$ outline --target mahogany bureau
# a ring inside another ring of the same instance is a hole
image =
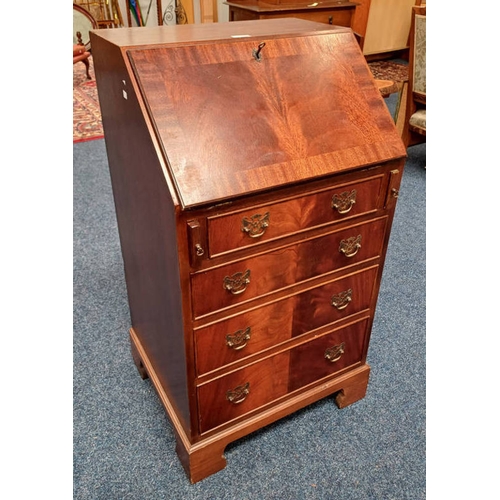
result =
[[[390,115],[350,29],[290,18],[286,19],[93,31],[91,40],[130,308],[132,355],[142,377],[150,377],[175,430],[178,456],[193,483],[225,467],[225,445],[331,394],[341,409],[365,396],[370,371],[366,359],[383,266],[406,153]]]

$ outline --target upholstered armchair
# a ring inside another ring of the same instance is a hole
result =
[[[406,94],[406,107],[402,138],[407,147],[427,141],[426,140],[426,4],[422,5],[417,5],[412,8],[412,17],[410,30],[409,59],[409,73],[408,86]]]

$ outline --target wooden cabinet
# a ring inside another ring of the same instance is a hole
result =
[[[363,49],[371,0],[358,0],[354,2],[342,0],[330,0],[319,2],[312,2],[308,0],[230,0],[223,3],[229,7],[229,21],[235,21],[257,19],[272,19],[288,17],[294,17],[333,25],[349,27],[353,29],[359,44]]]
[[[232,0],[225,2],[229,7],[229,21],[236,21],[258,19],[272,19],[290,17],[305,19],[312,21],[341,26],[351,27],[357,3],[347,1],[329,0],[317,3],[311,2],[308,0],[268,0],[264,1],[260,0]]]
[[[288,19],[98,31],[92,33],[92,46],[130,307],[132,355],[142,377],[150,377],[169,416],[177,437],[177,453],[193,483],[225,467],[224,450],[227,444],[330,394],[341,408],[365,396],[370,370],[366,360],[383,265],[406,152],[351,30],[292,18]]]

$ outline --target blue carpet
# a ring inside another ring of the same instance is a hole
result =
[[[340,411],[330,397],[226,447],[227,468],[194,485],[190,484],[175,453],[175,442],[171,426],[150,381],[141,379],[131,359],[128,336],[130,324],[125,284],[104,140],[74,144],[74,425],[74,500],[253,499],[419,500],[425,498],[425,326],[425,212],[426,196],[425,145],[410,147],[395,217],[368,356],[372,370],[366,398]]]

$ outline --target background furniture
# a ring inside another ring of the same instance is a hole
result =
[[[370,10],[371,0],[357,0],[356,3],[357,4],[351,24],[351,27],[358,38],[359,45],[363,50],[365,41],[368,19]]]
[[[98,29],[98,23],[88,10],[73,2],[73,45],[83,45],[88,52],[90,52],[90,36],[89,34],[92,29]]]
[[[217,0],[200,0],[200,19],[201,23],[218,22],[219,17],[218,16],[218,9]]]
[[[280,0],[269,0],[265,1],[259,0],[232,0],[226,3],[229,7],[229,21],[236,21],[262,19],[271,19],[289,17],[302,18],[307,20],[341,26],[351,27],[357,3],[346,1],[328,0],[323,2],[315,3],[305,0],[284,1]]]
[[[123,21],[120,6],[118,0],[75,0],[75,3],[82,7],[93,16],[97,23],[99,28],[110,28],[123,26]]]
[[[125,0],[126,4],[127,18],[128,26],[161,26],[165,24],[188,24],[188,16],[181,0],[174,0],[171,2],[166,2],[167,8],[163,12],[162,0],[155,0],[151,3],[151,7],[156,14],[156,19],[152,19],[155,13],[144,9],[144,5],[141,7],[139,0]],[[212,20],[209,22],[214,22],[214,12],[207,11],[207,16]],[[205,1],[204,4],[207,8],[213,4]]]
[[[140,5],[139,0],[126,0],[127,12],[127,21],[129,27],[134,26],[145,26],[148,19],[148,12],[142,12]],[[157,21],[157,25],[159,26],[163,25],[162,4],[162,0],[154,0],[154,9],[156,13]],[[132,15],[131,8],[134,10],[134,15]],[[135,25],[132,22],[132,17],[134,20]]]
[[[84,45],[74,44],[73,47],[73,65],[81,61],[86,67],[86,73],[87,79],[91,80],[90,69],[90,64],[88,60],[89,56],[90,56],[90,52],[86,51]]]
[[[90,39],[90,30],[98,28],[97,22],[89,12],[82,7],[74,3],[73,4],[73,65],[81,61],[86,67],[86,73],[87,79],[91,79],[89,58],[91,54]]]
[[[417,5],[412,8],[411,24],[409,41],[410,45],[409,58],[409,79],[405,86],[401,98],[405,105],[405,109],[402,115],[404,117],[403,128],[403,141],[406,147],[421,143],[426,141],[426,4],[422,5]]]
[[[365,396],[370,370],[366,359],[383,267],[405,159],[405,149],[350,29],[329,27],[299,19],[266,20],[137,29],[132,40],[128,29],[95,31],[91,33],[106,142],[128,291],[132,326],[130,332],[132,355],[141,376],[150,378],[172,422],[177,440],[177,453],[193,483],[225,467],[224,449],[229,443],[333,393],[341,409]]]
[[[372,56],[378,58],[384,56],[388,58],[401,56],[402,52],[407,51],[408,47],[408,35],[410,27],[411,15],[411,9],[416,0],[371,0],[366,28],[366,34],[363,49],[365,56]]]

